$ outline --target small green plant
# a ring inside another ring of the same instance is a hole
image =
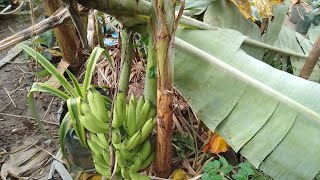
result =
[[[215,160],[206,164],[203,170],[204,172],[202,176],[202,180],[221,180],[225,179],[246,180],[251,179],[258,180],[267,180],[272,179],[261,173],[252,166],[249,162],[245,162],[241,163],[236,166],[230,165],[224,157],[220,156],[219,160]]]

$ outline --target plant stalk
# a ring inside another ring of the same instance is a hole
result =
[[[154,170],[157,176],[166,178],[170,176],[172,169],[172,139],[173,109],[172,105],[173,95],[173,73],[174,51],[173,41],[174,41],[175,4],[175,0],[154,0],[153,4],[157,20],[157,24],[155,38],[155,43],[157,55],[157,84],[158,82],[157,91],[157,138],[156,155],[156,159],[154,163]]]
[[[145,81],[144,94],[145,98],[150,100],[150,102],[154,105],[152,106],[156,106],[157,102],[157,63],[156,52],[154,46],[154,35],[152,27],[153,25],[151,21],[149,24],[148,22],[148,30],[149,38],[148,47],[148,51],[147,64]]]
[[[118,92],[122,92],[127,95],[128,94],[129,80],[131,69],[131,67],[134,49],[133,46],[133,34],[131,30],[130,30],[126,27],[124,27],[121,34],[122,41],[121,54],[121,65],[122,69],[121,69],[118,87]]]

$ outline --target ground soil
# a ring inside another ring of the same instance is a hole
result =
[[[37,126],[32,118],[27,105],[27,93],[33,83],[36,79],[34,75],[35,67],[33,62],[29,60],[22,54],[11,62],[0,68],[0,128],[1,126],[0,135],[0,169],[4,162],[8,159],[10,148],[18,146],[26,141],[44,141],[48,139],[39,131]],[[54,140],[50,145],[57,148],[58,127],[59,123],[57,119],[57,112],[61,104],[60,100],[45,94],[40,94],[36,96],[37,107],[41,117],[43,117],[45,127]],[[30,17],[25,17],[23,18],[11,18],[4,20],[0,18],[0,40],[2,40],[16,32],[31,26]],[[0,52],[0,60],[5,57],[10,48]]]

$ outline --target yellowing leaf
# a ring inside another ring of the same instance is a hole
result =
[[[220,135],[219,135],[215,132],[208,144],[205,145],[202,151],[202,152],[206,152],[209,151],[215,154],[218,154],[222,152],[226,152],[228,149],[228,145]]]
[[[272,16],[273,15],[272,10],[273,12],[273,6],[270,0],[253,0],[254,5],[260,13],[260,16],[263,18],[267,18]]]
[[[189,178],[189,177],[185,171],[181,169],[178,169],[174,171],[172,176],[172,180],[188,180]]]
[[[250,0],[231,0],[238,8],[242,14],[243,14],[246,19],[247,19],[251,17],[251,9]]]

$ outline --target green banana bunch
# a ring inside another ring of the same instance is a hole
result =
[[[106,104],[106,101],[103,95],[100,94],[95,88],[91,87],[90,87],[87,93],[87,98],[92,114],[94,114],[96,118],[102,122],[106,123],[109,122],[109,116]]]
[[[118,128],[122,126],[124,121],[126,117],[126,99],[125,94],[120,92],[120,93],[117,94],[114,104],[113,113],[112,127],[114,128]]]
[[[152,107],[149,100],[145,100],[143,96],[138,99],[133,95],[131,95],[128,103],[126,103],[126,98],[125,94],[120,92],[116,96],[113,109],[113,116],[111,134],[111,140],[112,144],[115,149],[115,153],[117,165],[117,169],[124,179],[133,179],[136,177],[147,177],[138,174],[137,171],[147,168],[152,162],[155,156],[149,139],[148,139],[156,123],[156,109]],[[88,144],[93,154],[93,158],[96,166],[101,169],[110,166],[110,153],[108,148],[109,146],[106,134],[106,128],[103,132],[101,127],[92,127],[87,128],[90,132],[90,139],[88,139]],[[89,105],[84,103],[83,108],[82,106],[83,116],[92,116],[93,108],[97,108],[98,103],[96,102],[95,95],[97,96],[92,88],[88,96]],[[100,121],[99,123],[107,123],[99,120],[102,116],[96,116],[93,122]],[[95,113],[100,113],[99,111],[95,111]]]

